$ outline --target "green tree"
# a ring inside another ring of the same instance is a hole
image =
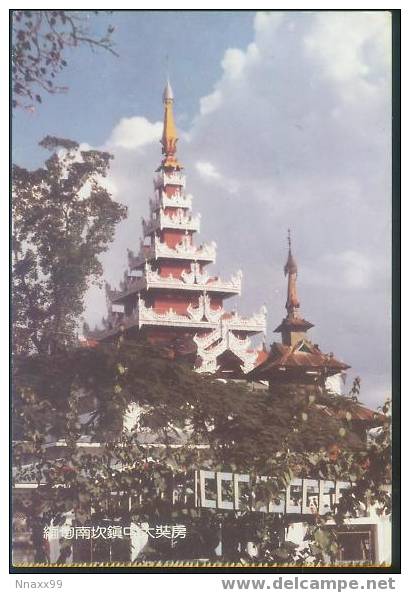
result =
[[[79,317],[83,311],[85,293],[90,283],[97,280],[102,274],[102,267],[99,258],[113,238],[116,224],[126,216],[126,208],[114,201],[104,185],[111,157],[108,153],[95,150],[81,150],[76,142],[47,136],[39,145],[54,152],[42,168],[32,171],[15,165],[12,171],[13,193],[12,205],[13,223],[13,343],[15,352],[52,352],[58,347],[64,347],[73,342]]]
[[[190,508],[184,501],[173,503],[161,496],[171,477],[174,482],[196,468],[244,472],[275,477],[257,486],[257,499],[262,501],[279,494],[295,475],[321,479],[355,479],[357,496],[344,498],[332,518],[341,523],[347,514],[358,514],[364,501],[379,503],[380,509],[388,511],[388,495],[383,488],[389,480],[389,467],[378,462],[389,458],[389,438],[378,435],[379,444],[367,444],[354,438],[349,411],[356,401],[319,393],[314,399],[311,392],[294,388],[286,394],[252,393],[242,384],[221,382],[212,377],[201,376],[170,358],[168,354],[142,341],[120,339],[118,343],[102,344],[92,349],[74,349],[66,353],[42,354],[17,358],[14,416],[20,431],[15,449],[16,479],[37,480],[36,502],[31,511],[32,523],[42,525],[51,518],[62,521],[64,512],[74,509],[81,522],[94,520],[148,521],[182,517],[193,538],[171,550],[159,542],[145,552],[145,558],[201,557],[206,549],[211,559],[219,528],[224,532],[224,561],[251,562],[243,546],[240,550],[228,541],[255,541],[260,547],[260,560],[275,563],[328,562],[338,554],[337,539],[333,529],[326,524],[327,517],[312,516],[304,553],[281,537],[290,519],[256,512],[224,512],[219,510]],[[53,461],[48,457],[45,445],[48,436],[57,433],[67,439],[64,455]],[[137,401],[142,408],[139,422],[131,432],[122,430],[122,418],[130,403]],[[95,400],[95,413],[83,427],[78,422],[79,393]],[[99,454],[84,453],[77,445],[80,435],[87,433],[103,444]],[[320,404],[339,412],[332,421],[324,422],[318,411],[316,397]],[[169,446],[149,449],[140,439],[151,430],[151,438]],[[120,501],[135,500],[131,507],[114,504],[114,492],[121,492]],[[24,463],[31,456],[37,463]]]

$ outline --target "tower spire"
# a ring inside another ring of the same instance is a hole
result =
[[[293,346],[304,338],[307,330],[314,326],[301,317],[299,312],[300,304],[297,294],[297,287],[296,283],[298,270],[295,258],[292,253],[291,233],[289,228],[288,230],[287,240],[288,244],[288,255],[284,270],[285,276],[288,276],[287,295],[286,306],[287,314],[280,325],[276,328],[275,332],[280,332],[282,335],[282,343],[286,345]]]
[[[288,228],[288,257],[284,269],[285,276],[288,276],[287,298],[286,305],[286,309],[288,314],[288,318],[294,318],[299,316],[299,311],[300,303],[297,294],[296,279],[297,281],[297,264],[292,254],[291,241],[291,232]]]
[[[182,167],[175,156],[176,152],[176,145],[178,138],[177,130],[174,119],[173,110],[174,97],[172,88],[168,77],[167,82],[165,86],[163,94],[164,112],[163,132],[161,140],[162,148],[162,153],[164,156],[161,167],[175,169],[180,170]]]

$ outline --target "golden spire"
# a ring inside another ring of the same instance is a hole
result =
[[[293,257],[291,247],[291,238],[290,229],[288,229],[288,258],[284,270],[285,276],[288,275],[288,285],[286,307],[288,313],[288,317],[298,317],[300,304],[297,294],[296,282],[297,276],[297,265],[295,260]]]
[[[173,104],[174,100],[173,93],[169,80],[168,79],[163,93],[164,113],[164,119],[163,132],[161,141],[162,147],[162,152],[165,157],[162,162],[162,166],[168,168],[181,169],[182,167],[175,156],[176,152],[176,145],[178,138],[173,112]]]

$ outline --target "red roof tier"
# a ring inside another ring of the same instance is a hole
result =
[[[321,371],[324,375],[329,376],[350,368],[347,364],[338,360],[331,354],[324,354],[316,345],[312,345],[308,340],[302,340],[293,346],[288,346],[278,343],[273,343],[269,354],[266,360],[261,364],[253,369],[247,376],[249,379],[268,380],[274,378],[278,373],[282,374],[284,370],[317,371]]]

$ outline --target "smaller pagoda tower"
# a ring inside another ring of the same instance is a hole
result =
[[[286,276],[288,277],[286,307],[287,314],[275,331],[281,334],[283,341],[273,343],[266,359],[247,374],[248,381],[267,382],[273,398],[292,397],[301,387],[303,393],[317,396],[317,389],[323,396],[320,402],[313,400],[312,409],[322,417],[324,422],[328,422],[332,418],[346,420],[346,410],[333,405],[332,398],[327,398],[326,394],[343,395],[343,388],[345,371],[351,367],[335,358],[333,353],[326,354],[321,351],[318,345],[311,342],[306,332],[314,326],[300,315],[300,303],[297,293],[297,264],[292,252],[290,233],[288,230],[288,255],[284,270]],[[384,420],[383,415],[374,411],[359,403],[349,402],[349,413],[351,417],[352,432],[349,437],[350,446],[362,447],[367,437],[367,431],[382,424]]]
[[[266,308],[262,306],[260,311],[249,317],[242,317],[237,312],[224,310],[224,301],[242,293],[242,274],[240,270],[226,280],[208,273],[207,266],[216,260],[216,242],[196,244],[195,237],[200,228],[200,214],[192,215],[192,196],[185,192],[186,180],[182,165],[177,156],[178,135],[173,115],[174,95],[168,80],[163,93],[164,117],[161,141],[163,158],[154,178],[154,194],[149,203],[151,215],[142,221],[143,238],[141,239],[138,254],[128,251],[128,268],[118,291],[106,286],[108,317],[103,321],[104,329],[92,333],[89,337],[99,340],[111,340],[122,330],[130,336],[142,333],[150,342],[170,348],[175,355],[187,357],[199,372],[219,373],[223,376],[240,377],[253,368],[265,353],[252,346],[250,337],[266,331]]]
[[[307,330],[315,326],[300,316],[300,303],[297,294],[297,264],[292,254],[290,228],[288,230],[288,257],[284,269],[285,276],[289,277],[288,278],[286,307],[287,315],[281,323],[274,331],[282,334],[282,343],[287,346],[293,346],[305,338]]]
[[[281,334],[282,338],[281,343],[274,342],[267,358],[247,375],[248,379],[268,381],[271,388],[276,384],[290,384],[307,385],[316,383],[322,385],[329,383],[329,378],[342,373],[350,366],[338,360],[332,354],[324,354],[316,344],[312,344],[307,335],[308,330],[314,326],[300,315],[300,303],[297,293],[297,275],[298,271],[296,261],[292,253],[290,230],[288,230],[288,255],[284,270],[284,274],[288,277],[286,307],[287,314],[280,324],[274,331]]]

